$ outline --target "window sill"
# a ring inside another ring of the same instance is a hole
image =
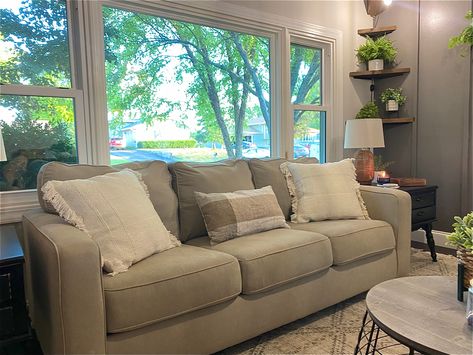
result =
[[[29,210],[35,208],[39,207],[39,204],[36,190],[22,190],[18,191],[6,191],[0,193],[0,224],[15,223],[20,222],[24,213]]]

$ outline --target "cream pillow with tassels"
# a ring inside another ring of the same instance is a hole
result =
[[[98,245],[102,258],[102,265],[104,270],[113,275],[125,271],[133,264],[151,255],[180,245],[179,241],[166,229],[150,201],[147,188],[141,178],[140,174],[129,169],[89,178],[63,181],[49,181],[42,188],[44,199],[52,205],[61,217],[71,224],[88,234]]]
[[[281,165],[281,170],[285,176],[291,197],[292,207],[291,221],[295,223],[306,223],[312,221],[316,221],[336,219],[369,219],[368,213],[361,195],[358,182],[356,180],[356,174],[352,159],[346,159],[341,161],[333,163],[317,164],[303,164],[287,162]]]

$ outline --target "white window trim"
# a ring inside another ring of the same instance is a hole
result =
[[[290,44],[295,44],[305,46],[309,48],[318,48],[322,50],[322,71],[321,76],[322,100],[321,105],[309,104],[295,104],[291,103],[291,118],[293,117],[296,110],[307,111],[325,111],[325,151],[323,157],[326,161],[330,161],[328,157],[332,157],[333,144],[328,144],[327,138],[332,136],[334,128],[333,125],[333,100],[334,94],[332,89],[333,85],[332,71],[333,61],[330,59],[333,58],[333,49],[330,43],[320,41],[298,35],[293,35],[290,39]],[[288,136],[290,136],[290,152],[293,153],[294,137],[294,129],[293,120],[290,121],[288,128]],[[289,157],[293,157],[292,153]],[[320,143],[323,141],[320,138]],[[288,99],[291,100],[290,96]]]
[[[272,138],[271,136],[272,156],[286,157],[292,153],[292,109],[290,100],[283,101],[282,97],[289,97],[289,73],[288,60],[281,61],[283,54],[289,55],[291,37],[301,37],[331,45],[333,57],[331,71],[331,115],[327,130],[326,161],[340,160],[343,156],[343,80],[342,32],[337,30],[297,20],[253,10],[236,5],[220,2],[217,10],[213,2],[195,4],[181,1],[125,0],[83,1],[67,0],[69,9],[74,8],[74,16],[69,18],[71,64],[73,88],[83,90],[74,94],[76,113],[76,124],[78,128],[78,149],[80,162],[95,164],[109,164],[107,107],[105,89],[104,66],[104,39],[97,34],[103,33],[101,5],[105,5],[160,15],[167,14],[177,19],[188,20],[198,18],[200,23],[268,36],[272,40],[271,53],[272,57],[271,70],[274,76],[271,82]],[[38,206],[36,190],[0,192],[0,224],[18,222],[25,211]],[[6,89],[15,91],[15,87],[11,86]],[[2,93],[8,94],[2,85]],[[71,97],[69,93],[59,97]],[[31,93],[35,92],[33,87],[29,89]],[[71,16],[72,10],[67,15]]]

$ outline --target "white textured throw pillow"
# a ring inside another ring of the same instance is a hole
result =
[[[166,229],[150,201],[147,188],[141,179],[141,175],[129,169],[85,179],[81,179],[62,181],[49,181],[42,188],[45,200],[51,204],[62,218],[86,233],[98,244],[101,253],[103,267],[106,272],[114,274],[126,271],[131,265],[151,255],[180,245],[179,241]]]
[[[285,176],[291,196],[292,208],[291,221],[295,223],[306,223],[312,221],[317,221],[335,219],[370,219],[360,193],[359,184],[356,180],[355,168],[352,159],[346,159],[338,162],[322,164],[303,164],[287,162],[281,165],[281,170]]]

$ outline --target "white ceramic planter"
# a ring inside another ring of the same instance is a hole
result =
[[[384,68],[384,60],[380,59],[375,59],[377,60],[370,60],[368,63],[368,70],[370,71],[374,71],[383,70]]]
[[[388,100],[386,103],[386,111],[392,112],[393,111],[397,111],[399,110],[399,106],[397,101],[393,100]]]

